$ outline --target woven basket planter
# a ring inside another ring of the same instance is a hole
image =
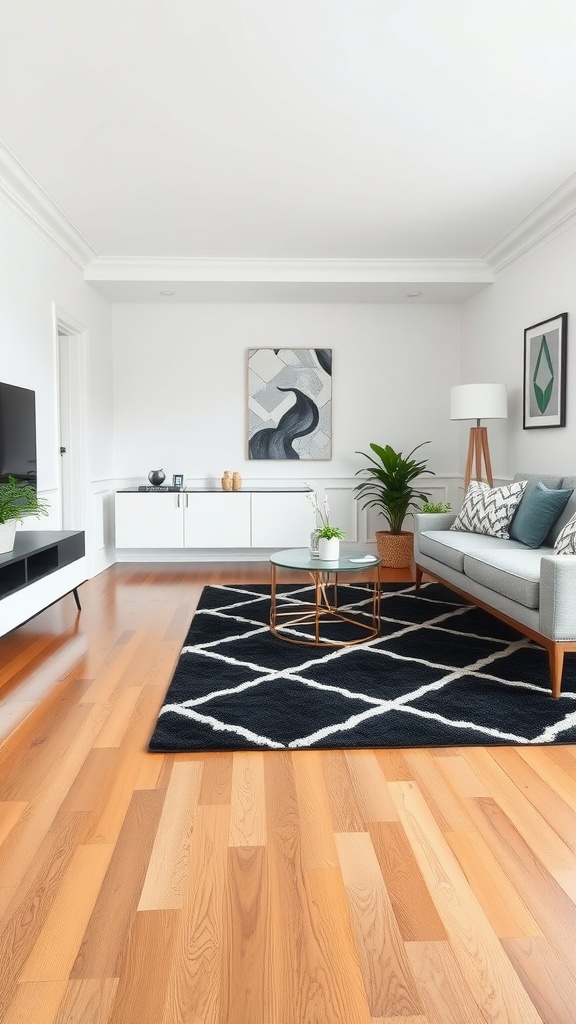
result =
[[[397,568],[403,568],[411,565],[413,554],[413,532],[403,532],[399,534],[392,534],[388,531],[375,531],[378,554],[382,561],[382,565],[386,567]]]

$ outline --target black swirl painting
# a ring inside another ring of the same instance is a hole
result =
[[[332,349],[285,349],[259,348],[248,351],[248,459],[271,460],[300,459],[305,460],[327,460],[332,458]]]

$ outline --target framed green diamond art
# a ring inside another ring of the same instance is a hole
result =
[[[564,427],[566,422],[566,371],[567,349],[567,312],[524,329],[524,362],[523,425],[524,429],[548,427]]]

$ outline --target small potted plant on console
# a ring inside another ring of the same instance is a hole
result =
[[[25,517],[47,515],[49,511],[49,505],[46,500],[38,496],[35,488],[28,483],[19,481],[16,476],[8,475],[8,479],[0,482],[0,553],[6,553],[13,550],[17,523],[22,523]]]

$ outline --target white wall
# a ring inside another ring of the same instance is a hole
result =
[[[219,480],[224,469],[239,470],[245,479],[298,480],[321,477],[351,477],[363,463],[354,451],[367,449],[372,440],[407,451],[422,441],[433,441],[424,451],[437,474],[453,474],[457,465],[457,430],[448,418],[449,388],[459,376],[459,308],[450,306],[366,305],[255,305],[115,305],[113,310],[114,356],[114,442],[116,477],[145,480],[150,469],[163,468],[168,478],[181,471],[188,480]],[[333,349],[333,459],[325,462],[246,460],[246,351],[252,347],[328,347]]]
[[[494,421],[488,424],[494,476],[511,476],[516,472],[560,473],[570,475],[576,473],[576,361],[572,336],[576,328],[576,295],[574,269],[576,265],[576,228],[570,228],[510,270],[501,273],[495,283],[469,300],[462,308],[462,382],[503,382],[507,384],[509,396],[509,417],[507,421]],[[524,329],[563,312],[568,312],[567,415],[565,428],[543,428],[524,430],[522,409]],[[465,458],[461,450],[461,464]]]
[[[88,336],[88,464],[86,471],[88,493],[86,530],[90,569],[95,572],[111,561],[112,551],[106,550],[103,507],[112,465],[112,359],[111,304],[83,281],[81,273],[6,205],[0,202],[0,380],[32,389],[36,392],[38,478],[39,491],[48,497],[52,507],[50,520],[28,520],[28,526],[61,528],[60,511],[56,360],[54,336],[54,305],[86,327]]]

